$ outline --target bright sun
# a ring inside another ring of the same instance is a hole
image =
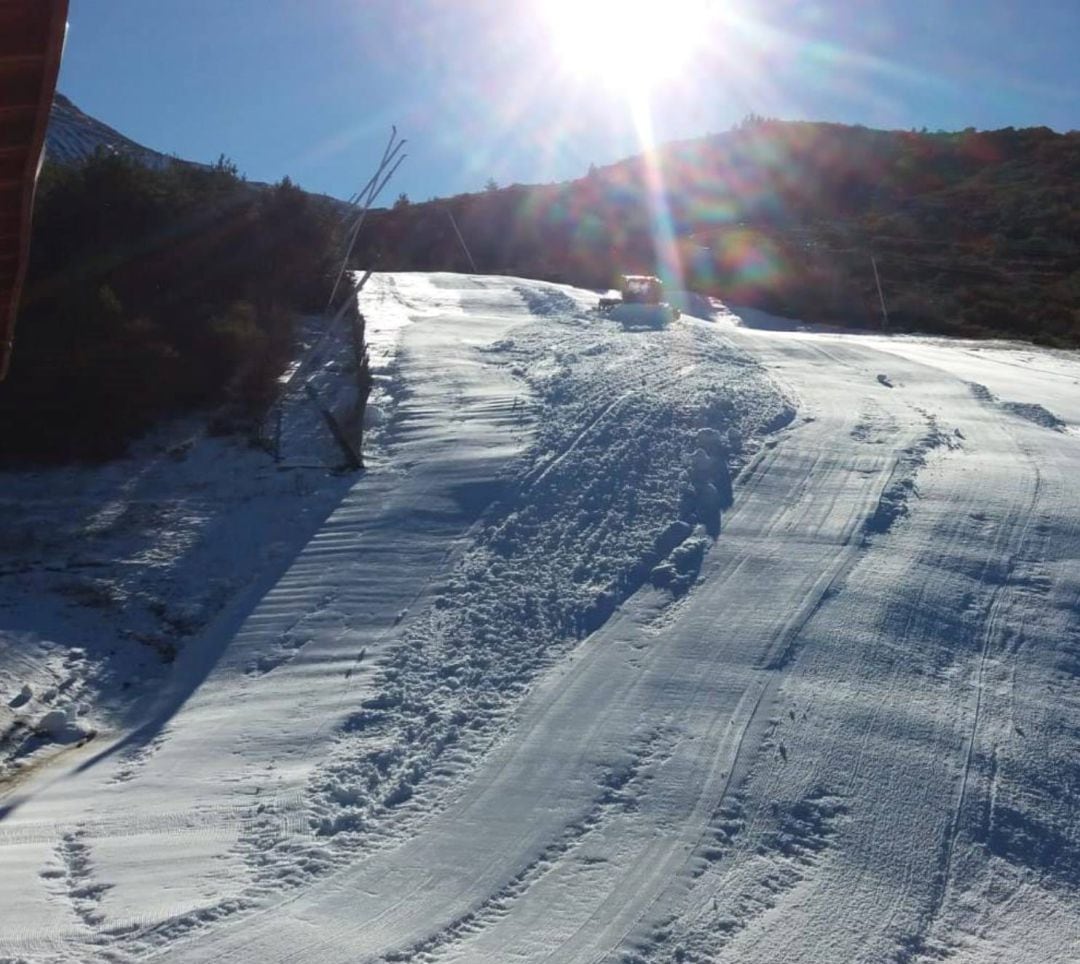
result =
[[[541,0],[542,15],[563,65],[576,74],[603,82],[607,86],[632,94],[647,93],[687,67],[687,56],[708,41],[707,33],[714,4],[703,0],[547,0]]]

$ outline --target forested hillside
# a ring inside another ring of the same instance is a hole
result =
[[[37,195],[30,271],[18,323],[12,368],[0,391],[0,449],[6,462],[112,457],[122,452],[128,441],[163,416],[216,407],[221,429],[238,427],[257,415],[274,394],[276,378],[292,354],[292,323],[295,312],[323,308],[328,290],[329,258],[340,216],[328,201],[305,193],[287,179],[272,187],[250,185],[224,160],[209,168],[179,161],[148,168],[138,158],[99,151],[78,165],[46,164]]]
[[[975,336],[1003,334],[1054,344],[1080,344],[1080,217],[1076,172],[1080,170],[1080,133],[1059,134],[1045,128],[949,133],[882,131],[825,123],[788,122],[749,118],[736,130],[703,139],[674,143],[562,184],[511,187],[423,203],[400,202],[370,220],[358,250],[358,263],[397,269],[470,268],[446,211],[451,211],[479,268],[595,286],[607,285],[622,270],[655,270],[728,300],[810,320],[871,327],[882,324],[870,256],[876,258],[893,328]]]

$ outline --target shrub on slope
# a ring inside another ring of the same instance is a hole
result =
[[[108,458],[122,453],[130,440],[160,418],[228,403],[239,418],[256,414],[273,394],[274,381],[292,351],[292,313],[319,307],[325,298],[336,220],[331,210],[287,180],[261,190],[245,183],[225,159],[209,169],[177,162],[157,171],[122,156],[97,154],[78,166],[48,165],[43,173],[37,201],[30,275],[20,317],[15,355],[8,381],[0,386],[0,450],[5,460],[60,461],[72,458]]]

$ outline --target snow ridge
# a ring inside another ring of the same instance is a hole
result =
[[[982,402],[1000,407],[1004,411],[1040,426],[1058,432],[1065,432],[1067,428],[1067,423],[1042,405],[1038,403],[1006,401],[999,398],[984,385],[973,382],[969,384],[973,395]]]
[[[526,299],[531,311],[551,318],[547,324],[525,324],[483,351],[488,363],[507,369],[523,382],[520,420],[535,426],[535,441],[504,482],[426,612],[413,613],[403,641],[379,666],[371,697],[349,717],[330,760],[310,783],[310,821],[317,838],[337,838],[334,855],[405,833],[414,813],[432,813],[431,795],[471,768],[507,724],[507,716],[535,677],[605,622],[621,601],[642,586],[669,553],[679,577],[670,588],[677,594],[690,588],[703,553],[720,526],[716,493],[705,506],[700,492],[701,446],[723,439],[736,466],[750,454],[763,427],[789,420],[791,408],[757,364],[711,328],[691,323],[671,331],[626,333],[615,323],[583,315],[580,306],[557,290],[549,296],[542,290]],[[313,854],[312,868],[324,868],[327,854]],[[278,874],[274,860],[263,857],[268,874]],[[292,854],[296,840],[281,844]]]
[[[920,410],[927,426],[925,434],[912,445],[905,449],[894,466],[892,476],[884,491],[874,512],[866,520],[863,527],[867,537],[885,534],[901,519],[910,513],[910,501],[918,495],[916,480],[918,473],[926,464],[929,453],[941,447],[952,450],[963,446],[958,435],[947,433],[940,429],[935,416]]]

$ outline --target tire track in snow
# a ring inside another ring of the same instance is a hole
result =
[[[381,910],[377,911],[374,906],[366,912],[368,923],[364,930],[365,939],[361,947],[372,947],[371,953],[377,953],[374,948],[378,946],[378,933],[392,927],[396,928],[395,920],[409,920],[416,912],[417,901],[423,899],[428,909],[425,915],[428,925],[421,930],[419,936],[422,941],[425,930],[429,932],[433,929],[430,925],[443,913],[422,896],[431,883],[426,883],[423,878],[418,878],[407,886],[397,887],[392,895],[388,893],[385,901],[380,901]],[[466,895],[478,893],[488,896],[502,885],[496,881],[491,885],[485,882],[498,866],[509,861],[511,865],[518,861],[519,847],[531,852],[534,846],[542,849],[547,843],[540,844],[541,839],[548,841],[559,838],[561,831],[549,832],[538,827],[530,829],[528,839],[515,840],[511,849],[501,854],[495,867],[485,867],[478,856],[469,858],[465,865],[476,868],[468,872],[479,874],[466,883],[458,882],[451,900],[459,901]],[[336,902],[337,889],[340,885],[337,881],[346,876],[370,880],[377,882],[388,873],[395,876],[400,872],[396,868],[410,867],[412,858],[405,855],[413,852],[412,841],[406,841],[396,851],[386,852],[386,857],[376,853],[372,860],[365,861],[347,875],[336,875],[316,888],[320,895],[325,894],[332,902]],[[534,784],[539,777],[539,773],[548,772],[552,774],[553,783],[537,785],[538,794],[533,794],[530,805],[534,806],[542,799],[549,799],[556,815],[566,807],[560,787],[560,779],[551,767],[562,766],[565,761],[556,758],[549,761],[542,761],[540,770],[529,777]],[[721,341],[717,347],[713,345],[714,335],[709,331],[678,330],[671,335],[679,340],[678,349],[684,360],[690,356],[689,349],[698,352],[720,352],[721,360],[730,349],[724,349]],[[663,376],[665,386],[674,386],[664,391],[677,391],[680,398],[680,404],[676,411],[680,419],[691,419],[696,417],[696,407],[687,401],[688,380],[684,375],[679,382],[676,389],[671,366],[656,365],[657,376]],[[312,954],[336,956],[362,936],[358,930],[361,920],[350,923],[345,932],[339,934],[339,940],[331,942],[320,942],[317,949],[308,949]],[[294,910],[306,916],[309,912],[298,908],[311,906],[311,900],[305,896],[297,896],[296,900],[289,900],[276,906],[275,920],[286,922],[286,931],[293,927],[289,920]],[[514,795],[524,793],[517,778],[522,764],[518,761],[501,758],[501,762],[487,765],[484,779],[502,779],[499,775],[504,767],[513,766],[511,783],[519,784]],[[658,334],[649,339],[640,336],[631,338],[619,332],[619,343],[640,350],[647,350],[652,341],[662,341],[669,336]],[[681,450],[681,434],[675,435],[668,429],[669,438],[665,439],[662,435],[657,438],[666,442],[675,455],[676,463],[674,467],[677,472],[684,456]],[[619,473],[613,474],[599,466],[590,466],[590,473],[601,471],[605,481],[604,491],[619,493],[620,489],[612,489],[613,483],[619,480]],[[698,376],[706,386],[713,384],[717,378],[717,370],[710,365],[701,364]],[[662,527],[667,518],[651,516],[642,520],[650,526],[647,543],[651,545],[655,530]],[[225,940],[217,941],[210,937],[205,946],[223,952],[233,941],[223,929],[222,936]],[[593,445],[592,437],[596,432],[595,424],[592,431],[582,436],[579,428],[578,437],[582,439],[574,450],[574,462],[586,458],[577,451],[584,445],[584,439],[589,439],[590,453]],[[262,940],[257,941],[265,949],[259,952],[280,957],[282,943],[277,941],[273,947],[264,945]],[[416,938],[410,939],[389,939],[390,946],[407,947],[416,943]],[[555,540],[555,550],[561,552],[579,546],[580,542],[566,544],[566,550],[559,548],[562,544],[557,537],[560,530],[554,532]],[[481,783],[479,791],[486,807],[486,799],[491,795],[490,784]],[[452,925],[462,914],[447,910],[445,927]],[[593,713],[589,722],[596,727],[604,723],[604,716]],[[654,463],[662,468],[665,463],[657,459],[655,448],[650,457],[643,465]],[[430,829],[436,824],[442,825],[451,817],[443,816],[429,821],[427,825]],[[632,432],[626,437],[635,448],[640,447],[638,438]],[[619,365],[621,359],[600,359],[606,366]],[[238,935],[242,931],[250,932],[250,928],[234,927],[225,929]],[[641,681],[636,674],[632,674],[628,682],[633,686],[640,685]],[[635,380],[639,375],[639,369],[631,367],[622,369],[628,371]],[[477,851],[485,850],[494,844],[490,841],[484,841]],[[511,879],[521,868],[509,871],[503,880]],[[572,499],[567,502],[567,509],[575,511],[576,504]],[[649,431],[664,431],[664,425],[659,423]],[[699,424],[689,426],[689,434],[691,439]],[[584,752],[593,753],[590,743],[586,742],[583,747]],[[357,948],[353,953],[354,958],[362,956],[365,952]],[[466,911],[475,905],[476,898],[468,901]],[[582,732],[575,732],[574,741],[583,739]],[[610,405],[610,392],[603,400],[605,406]],[[573,481],[573,473],[561,484],[565,485]],[[761,375],[753,375],[753,366],[749,366],[751,377],[760,379]],[[626,491],[634,491],[634,485],[626,483]],[[615,725],[622,727],[625,721],[620,717]],[[578,759],[583,765],[587,758],[584,754]],[[498,822],[498,818],[493,815],[487,822]],[[460,876],[466,872],[463,868],[454,872]],[[752,396],[753,392],[741,387],[743,392]],[[594,336],[587,329],[583,334],[588,337]],[[596,444],[608,444],[602,439],[597,439]],[[752,411],[746,418],[752,419],[756,416]],[[602,522],[604,517],[602,513],[596,517]],[[392,862],[391,854],[397,857],[397,862]],[[388,884],[376,885],[381,890]],[[615,708],[622,711],[622,707],[614,703]],[[284,945],[288,946],[290,940],[284,939]],[[622,660],[621,654],[615,654],[618,660]],[[566,827],[566,822],[560,822],[559,826]],[[562,492],[557,485],[553,491]],[[575,549],[575,555],[580,554],[580,549]],[[603,656],[604,652],[598,651],[597,656]],[[575,665],[582,665],[576,658]],[[557,507],[560,501],[551,503]],[[522,864],[530,863],[528,858]],[[498,870],[498,877],[504,871]],[[586,784],[594,782],[586,779]],[[558,449],[564,452],[565,446]],[[586,463],[592,462],[590,456]],[[585,704],[579,701],[579,707]],[[566,743],[564,737],[560,742]],[[500,759],[497,753],[496,760]],[[430,807],[430,803],[424,805]]]
[[[226,838],[238,836],[244,824],[253,822],[265,813],[279,813],[282,826],[286,828],[302,811],[302,798],[299,791],[284,795],[269,794],[250,798],[253,802],[162,811],[147,813],[140,811],[123,811],[104,817],[86,817],[76,824],[78,837],[87,840],[159,835],[171,836],[195,832],[216,834]],[[0,833],[0,847],[16,846],[57,840],[58,824],[53,821],[23,822]]]
[[[931,907],[925,919],[901,949],[896,959],[902,964],[929,952],[926,943],[951,893],[954,875],[953,866],[957,844],[962,832],[962,820],[971,781],[985,695],[985,673],[991,650],[1003,643],[1002,615],[1014,590],[1011,584],[1017,561],[1023,553],[1037,509],[1042,481],[1040,469],[1031,451],[1009,431],[1010,440],[1028,468],[1031,480],[1031,492],[1026,505],[1016,510],[1021,522],[1007,526],[1008,544],[993,555],[1005,558],[984,615],[974,686],[975,693],[957,793],[943,843],[939,879]],[[976,392],[976,397],[990,407],[995,401]],[[988,560],[984,572],[989,571],[992,561]]]
[[[654,733],[643,738],[641,747],[634,750],[630,763],[616,770],[609,770],[597,781],[602,790],[594,805],[584,816],[567,827],[559,838],[547,846],[509,882],[485,899],[480,905],[445,928],[406,949],[392,951],[382,958],[387,962],[422,960],[426,964],[441,960],[459,944],[493,922],[511,913],[511,905],[554,868],[558,861],[565,860],[599,831],[614,812],[633,810],[639,796],[647,791],[647,784],[653,778],[648,769],[655,766],[663,757],[660,734]],[[585,862],[601,862],[604,858],[586,858]]]
[[[700,858],[700,842],[713,801],[723,797],[745,768],[743,752],[755,752],[768,721],[762,719],[761,708],[770,704],[783,673],[779,669],[764,670],[769,661],[762,658],[757,674],[751,677],[732,716],[725,721],[725,731],[707,768],[711,776],[697,796],[693,809],[679,821],[680,831],[674,834],[670,843],[634,864],[628,879],[616,890],[627,897],[632,908],[645,894],[653,894],[633,919],[614,929],[606,916],[611,912],[613,896],[602,908],[584,918],[542,959],[599,960],[642,923],[663,893],[665,882],[691,879]],[[847,503],[849,515],[839,522],[833,506],[802,505],[803,516],[829,521],[842,532],[839,551],[832,561],[836,570],[844,567],[850,553],[858,553],[860,543],[854,538],[878,497],[876,487],[867,487],[859,499]],[[806,604],[797,607],[777,636],[784,641],[795,637],[833,575],[826,566],[825,576],[817,578],[815,589],[806,589],[795,596]],[[756,482],[749,491],[740,492],[732,519],[753,495],[753,488],[773,486],[776,475],[768,467],[779,468],[786,454],[783,443],[767,452],[758,470],[749,476]],[[715,595],[722,595],[725,579],[739,578],[745,564],[737,555],[723,564],[721,572],[709,574],[707,584]],[[504,942],[494,933],[483,942],[483,955],[474,941],[464,953],[463,960],[497,960]],[[774,517],[776,505],[800,505],[803,497],[790,494],[762,512],[764,526],[754,525],[766,543],[771,530],[782,523]],[[821,459],[808,453],[798,478],[786,483],[799,493],[821,469]],[[812,451],[815,443],[800,438],[799,430],[795,430],[788,443]],[[827,431],[824,423],[814,426],[815,434]],[[712,554],[723,553],[724,536]],[[596,947],[595,955],[585,953],[584,947]],[[813,480],[818,487],[825,487],[821,478]],[[845,420],[847,413],[838,412],[836,416]],[[831,473],[839,475],[838,467],[832,466]],[[553,884],[546,896],[552,898]]]
[[[883,934],[898,931],[904,933],[899,948],[889,958],[901,961],[908,960],[920,942],[927,926],[927,911],[921,910],[912,917],[907,899],[913,887],[913,875],[919,875],[917,854],[913,852],[908,859],[904,885],[899,889],[887,915],[882,917],[878,931]],[[935,528],[929,540],[929,549],[922,552],[931,575],[942,558],[958,557],[963,547],[970,544],[970,519],[977,517],[985,504],[973,488],[969,488],[962,503],[954,504],[946,528]],[[968,734],[963,758],[960,762],[960,795],[948,818],[942,821],[941,850],[950,854],[944,862],[949,865],[959,830],[959,821],[964,808],[963,799],[973,764],[973,750],[979,725],[978,705]],[[929,586],[919,581],[916,597],[906,603],[908,612],[905,628],[898,638],[900,642],[917,636],[912,628],[917,614],[922,611]],[[980,634],[977,699],[982,699],[982,678],[987,656],[986,640],[993,632],[988,624]],[[951,880],[951,869],[948,865],[942,871],[942,860],[930,872],[937,875],[937,882],[932,887],[930,902],[941,900],[943,881]],[[865,731],[868,739],[887,700],[879,699],[870,720],[871,726]],[[981,565],[984,572],[994,565],[997,552],[992,548]],[[849,779],[849,792],[860,777],[857,768],[853,768]],[[905,915],[917,924],[914,937],[904,919]],[[891,675],[890,689],[900,675],[900,663]],[[995,609],[999,588],[995,590],[989,607]]]
[[[947,837],[963,764],[968,761],[967,803],[959,807],[959,838],[962,843],[976,790],[984,784],[980,761],[983,724],[992,725],[996,650],[992,646],[985,662],[979,724],[969,730],[971,706],[957,713],[953,705],[971,700],[970,682],[982,649],[983,617],[959,615],[955,607],[987,609],[1004,543],[1034,522],[1023,514],[1026,493],[1012,481],[1031,472],[1022,456],[1014,472],[1010,446],[1001,440],[1019,431],[1036,441],[1038,435],[995,418],[973,432],[975,465],[997,469],[973,485],[967,476],[979,471],[962,463],[935,461],[926,516],[913,512],[913,522],[895,535],[913,544],[896,548],[918,551],[902,568],[883,567],[884,555],[862,572],[856,586],[871,586],[885,600],[892,590],[867,572],[880,567],[905,587],[892,609],[904,614],[895,631],[885,634],[890,652],[881,652],[878,663],[887,676],[822,673],[828,664],[816,663],[795,691],[806,694],[808,685],[849,680],[872,684],[866,711],[848,719],[866,721],[860,755],[867,756],[867,744],[882,710],[885,732],[874,733],[869,758],[882,772],[859,775],[859,758],[840,749],[815,757],[829,742],[821,735],[796,744],[819,764],[816,772],[851,771],[847,794],[860,809],[843,832],[842,851],[824,873],[722,953],[708,950],[711,944],[686,945],[689,960],[894,960],[897,953],[896,939],[924,918],[939,853]],[[916,736],[935,749],[936,758],[905,777],[927,791],[888,789],[889,772],[904,772],[903,759]],[[873,613],[850,605],[819,626],[816,637],[842,635]],[[764,804],[791,791],[782,775],[765,770],[754,797]],[[987,889],[986,880],[971,883],[972,857],[957,843],[951,882],[966,878],[965,887]],[[958,385],[943,400],[950,418],[966,418],[971,405]],[[699,935],[704,937],[717,916],[698,900]],[[986,517],[979,510],[987,510],[993,522],[981,541],[974,530]],[[1013,560],[1040,558],[1039,551],[1026,546]],[[881,756],[884,742],[894,740],[896,759]],[[963,586],[980,586],[986,572],[992,573],[985,591],[965,591]],[[999,601],[997,611],[1003,622],[1010,621],[1009,606]],[[906,700],[916,694],[924,706],[907,712]],[[736,895],[750,877],[745,871],[736,883]],[[812,917],[809,911],[819,899],[825,910]],[[953,618],[942,623],[936,610],[944,608]],[[950,684],[955,670],[968,682]],[[890,843],[890,826],[895,822],[901,828]],[[818,713],[819,726],[836,720]],[[861,603],[873,607],[875,598],[862,596]],[[901,681],[897,699],[887,695]],[[852,639],[853,647],[861,652],[865,643]],[[875,899],[883,875],[888,882]],[[906,813],[913,799],[921,808]],[[908,854],[897,853],[906,840]],[[807,779],[805,763],[798,779]]]
[[[780,631],[761,666],[768,674],[756,684],[751,711],[742,722],[737,714],[731,719],[738,733],[733,754],[709,821],[678,876],[690,886],[700,872],[701,864],[716,861],[716,838],[711,827],[724,822],[722,814],[731,804],[732,791],[747,779],[753,762],[746,754],[758,754],[770,721],[762,718],[763,707],[773,707],[787,669],[796,657],[800,634],[862,557],[865,541],[857,539],[873,516],[872,507],[878,504],[917,435],[911,430],[905,434],[897,434],[889,457],[892,467],[888,472],[876,471],[886,479],[862,494],[861,498],[847,505],[848,521],[842,528],[836,552]],[[864,360],[849,361],[817,345],[804,345],[800,349],[823,357],[837,365],[862,374],[865,370]],[[786,533],[778,532],[779,513],[764,533],[766,539],[782,538]],[[808,482],[820,468],[816,459],[804,477]],[[763,464],[754,469],[756,477],[768,476],[768,466]],[[850,421],[847,412],[835,411],[831,417]],[[830,516],[836,509],[837,499],[835,495],[825,514]],[[814,421],[828,420],[828,414],[814,412]],[[634,927],[639,930],[646,915],[643,911]],[[628,928],[620,942],[625,943],[632,933]]]
[[[852,538],[857,535],[861,537],[863,529],[862,523],[873,517],[873,500],[868,500],[851,516],[857,524],[848,531],[848,538],[843,540],[844,548],[851,547],[846,559],[842,550],[838,558],[834,558],[832,566],[823,568],[823,582],[826,588],[819,588],[807,594],[808,598],[801,612],[797,612],[787,632],[779,637],[797,647],[800,634],[813,616],[819,612],[824,600],[832,598],[837,586],[842,586],[855,565],[864,557],[866,548],[883,537],[871,536],[869,544],[864,538]],[[891,442],[893,454],[889,460],[895,465],[904,464],[913,448],[923,444],[928,437],[932,438],[937,430],[928,416],[898,398],[893,404],[900,406],[898,410],[915,414],[905,416],[904,421],[908,428]],[[735,854],[730,847],[732,842],[729,838],[726,845],[717,847],[718,839],[707,835],[695,853],[695,859],[700,861],[697,867],[688,861],[685,877],[692,879],[700,872],[700,864],[720,860],[720,867],[731,867],[743,840],[748,847],[752,836],[756,840],[757,836],[745,830],[735,837]],[[784,671],[791,663],[791,659],[779,656],[770,663],[775,669],[769,684],[773,688],[767,697],[763,698],[760,706],[775,706],[775,698],[784,679]],[[730,820],[725,816],[724,809],[731,806],[730,788],[745,783],[745,779],[730,780],[710,823],[724,831],[730,831]],[[662,956],[671,952],[671,943],[665,941],[656,945],[646,935],[629,944],[631,956],[644,948],[652,947],[652,953]],[[877,488],[878,493],[888,486],[892,471],[879,471],[877,475],[886,477]],[[741,769],[748,779],[751,765],[757,757],[751,757]],[[760,757],[759,748],[765,745],[761,740],[753,740],[749,744]],[[833,352],[822,352],[820,354],[842,364]],[[864,368],[864,363],[847,366],[857,372]],[[678,888],[669,902],[679,905]],[[773,529],[770,538],[776,538],[782,534],[782,529]],[[837,511],[835,498],[828,512]],[[655,919],[665,920],[664,914],[653,914]],[[834,416],[843,418],[844,412],[835,412]],[[786,650],[786,646],[779,649],[782,655]],[[811,351],[810,346],[805,346],[803,351]],[[916,471],[922,463],[913,466]],[[665,931],[667,926],[661,926],[661,931]],[[773,720],[765,721],[771,725]]]

